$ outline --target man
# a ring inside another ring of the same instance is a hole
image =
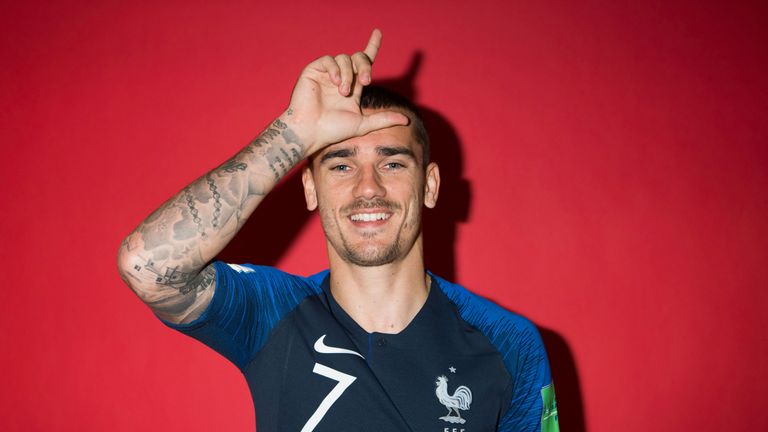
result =
[[[558,430],[556,408],[547,359],[538,332],[530,322],[424,270],[421,228],[421,206],[435,207],[440,183],[438,166],[428,162],[429,140],[416,110],[410,102],[385,90],[369,87],[373,62],[380,46],[381,33],[375,29],[364,52],[317,59],[304,69],[292,93],[288,109],[237,155],[183,189],[147,218],[121,245],[118,260],[122,278],[166,324],[202,341],[239,366],[251,389],[259,431],[521,431]],[[308,162],[302,173],[307,208],[319,211],[327,243],[330,270],[308,277],[290,275],[273,268],[211,262],[241,227],[263,198],[290,169],[306,158]]]

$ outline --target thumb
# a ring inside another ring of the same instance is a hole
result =
[[[358,136],[364,135],[370,132],[381,129],[394,126],[402,125],[404,126],[409,124],[410,120],[405,114],[395,111],[383,111],[381,112],[376,112],[368,115],[364,115],[362,120],[358,128]]]

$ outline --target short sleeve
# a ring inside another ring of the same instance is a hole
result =
[[[271,267],[228,264],[217,260],[214,264],[216,272],[216,285],[214,294],[210,304],[199,318],[189,324],[175,324],[163,321],[168,326],[198,340],[215,350],[243,370],[264,345],[275,325],[307,296],[321,291],[314,280],[286,273]]]
[[[512,395],[509,407],[500,422],[499,431],[518,432],[559,432],[556,402],[549,363],[541,337],[534,325],[526,320],[525,324],[517,335],[518,339],[514,351],[505,363],[512,366],[513,386]]]

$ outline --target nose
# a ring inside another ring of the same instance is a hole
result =
[[[371,199],[373,198],[382,197],[386,194],[386,190],[383,185],[379,174],[374,167],[369,166],[359,171],[359,175],[355,189],[355,194],[357,198]]]

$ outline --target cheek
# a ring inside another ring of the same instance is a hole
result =
[[[320,219],[321,227],[326,238],[334,238],[336,237],[335,233],[339,231],[337,227],[338,225],[336,221],[333,216],[333,213],[327,209],[323,207],[318,207],[318,212]]]
[[[421,210],[423,203],[423,194],[419,189],[414,189],[411,193],[411,197],[406,204],[406,219],[404,224],[404,228],[415,228],[419,226],[419,220],[421,217]]]
[[[412,204],[411,205],[417,209],[419,209],[423,206],[425,193],[424,190],[423,185],[415,185],[411,192],[411,200]]]
[[[326,199],[322,198],[322,196],[318,195],[318,212],[324,229],[326,230],[330,228],[338,226],[336,210],[334,203]]]
[[[328,206],[326,202],[322,200],[318,200],[318,211],[320,215],[322,220],[326,220],[334,218],[333,217],[333,212],[332,208]]]
[[[318,189],[316,193],[318,208],[322,211],[327,211],[327,209],[332,208],[334,204],[332,199],[333,195],[329,193],[326,189]]]

